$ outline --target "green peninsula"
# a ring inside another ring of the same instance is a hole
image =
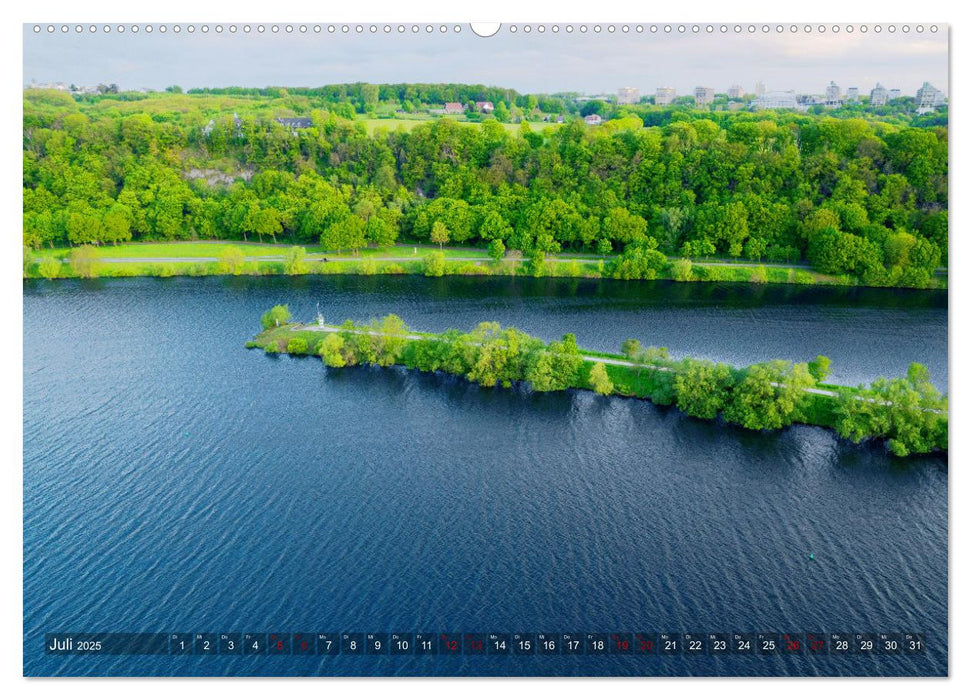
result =
[[[482,322],[468,333],[452,329],[439,334],[413,331],[397,316],[389,315],[362,325],[349,320],[336,327],[319,318],[312,324],[292,323],[287,307],[278,305],[262,316],[263,331],[246,345],[270,353],[320,357],[325,366],[337,368],[367,365],[386,367],[397,365],[425,372],[441,372],[461,376],[484,387],[508,387],[524,382],[534,391],[590,390],[600,394],[646,399],[658,405],[673,405],[694,418],[723,421],[751,430],[776,430],[798,423],[830,428],[851,441],[883,441],[897,457],[948,450],[948,399],[931,384],[928,369],[914,362],[904,378],[874,380],[871,384],[854,387],[826,384],[831,362],[823,355],[805,364],[779,360],[738,367],[691,358],[673,360],[665,347],[645,347],[635,339],[625,341],[618,355],[580,349],[572,333],[550,344],[514,328],[503,328],[496,322]]]

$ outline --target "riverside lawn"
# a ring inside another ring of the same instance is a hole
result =
[[[641,279],[669,279],[681,282],[731,282],[775,284],[858,286],[862,282],[852,275],[827,275],[810,269],[807,265],[718,259],[658,258],[649,266],[633,264],[623,255],[602,256],[591,253],[572,253],[556,257],[525,258],[511,250],[498,256],[481,247],[433,247],[425,245],[404,245],[363,249],[355,254],[335,254],[318,246],[293,246],[196,241],[190,242],[124,244],[116,246],[86,246],[25,251],[23,278],[166,277],[176,276],[253,275],[411,274],[435,277],[447,275]],[[947,275],[932,276],[930,287],[947,287]]]

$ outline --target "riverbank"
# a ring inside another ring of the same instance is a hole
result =
[[[526,381],[535,391],[590,390],[601,394],[646,399],[661,405],[675,405],[690,416],[733,423],[752,430],[780,429],[795,422],[828,428],[853,441],[885,440],[889,449],[899,456],[947,450],[947,399],[931,386],[926,369],[914,363],[905,378],[875,381],[868,387],[846,387],[824,383],[829,371],[829,359],[820,356],[808,364],[777,361],[737,368],[695,359],[671,360],[665,348],[642,348],[636,340],[625,341],[623,355],[578,349],[572,335],[550,344],[511,328],[501,329],[497,323],[482,323],[469,333],[454,331],[436,334],[411,331],[394,315],[364,326],[347,321],[339,327],[319,322],[311,325],[290,323],[287,307],[275,307],[263,317],[264,330],[246,345],[269,353],[319,356],[327,366],[336,368],[364,364],[384,366],[399,365],[428,372],[440,371],[460,376],[486,387]]]
[[[24,279],[203,276],[337,275],[348,274],[364,275],[483,276],[640,279],[657,279],[684,282],[734,282],[763,284],[866,286],[850,275],[825,275],[802,263],[776,263],[714,259],[688,259],[671,257],[658,269],[631,276],[627,271],[615,269],[617,256],[586,253],[566,253],[537,262],[512,253],[495,260],[482,248],[464,247],[439,248],[427,246],[398,245],[385,248],[365,249],[356,254],[327,252],[318,246],[300,247],[259,243],[189,242],[127,244],[116,246],[87,247],[84,255],[78,255],[78,248],[25,251]],[[945,270],[932,277],[924,288],[934,289],[947,288],[947,275]]]

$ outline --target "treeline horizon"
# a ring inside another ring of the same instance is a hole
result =
[[[137,102],[81,101],[47,91],[29,91],[24,102],[24,244],[30,246],[105,244],[135,240],[252,239],[317,244],[338,251],[405,241],[502,247],[541,259],[565,251],[620,253],[631,260],[632,277],[650,277],[661,262],[655,253],[693,258],[717,255],[775,262],[809,261],[820,273],[848,276],[872,286],[930,286],[935,268],[947,263],[948,155],[947,126],[915,127],[869,119],[793,114],[671,110],[667,123],[647,126],[634,109],[593,128],[574,117],[555,129],[525,122],[514,133],[492,118],[470,126],[447,118],[419,123],[409,130],[378,129],[370,136],[364,123],[321,109],[309,109],[312,127],[293,131],[274,121],[307,108],[309,96],[293,95],[242,100],[231,96],[168,94]],[[540,110],[534,95],[519,109]],[[226,173],[227,184],[207,180]],[[464,86],[473,94],[483,86]]]

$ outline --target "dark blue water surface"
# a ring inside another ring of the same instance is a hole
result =
[[[549,340],[572,331],[584,347],[612,350],[630,336],[686,354],[743,364],[776,357],[805,360],[820,352],[834,358],[834,379],[850,384],[904,372],[912,359],[928,364],[940,386],[946,384],[947,297],[940,293],[735,286],[552,281],[337,277],[306,279],[186,279],[24,283],[24,672],[29,675],[584,675],[938,675],[947,673],[947,464],[943,456],[894,460],[881,447],[846,444],[829,431],[802,426],[765,435],[692,419],[644,401],[598,397],[585,391],[535,395],[526,390],[484,390],[456,378],[390,369],[328,370],[317,360],[270,357],[242,346],[258,329],[259,314],[274,303],[289,303],[296,317],[310,320],[318,303],[328,321],[396,313],[414,328],[436,330],[497,319]],[[928,651],[919,656],[613,656],[45,657],[44,633],[57,632],[332,632],[924,632]]]

